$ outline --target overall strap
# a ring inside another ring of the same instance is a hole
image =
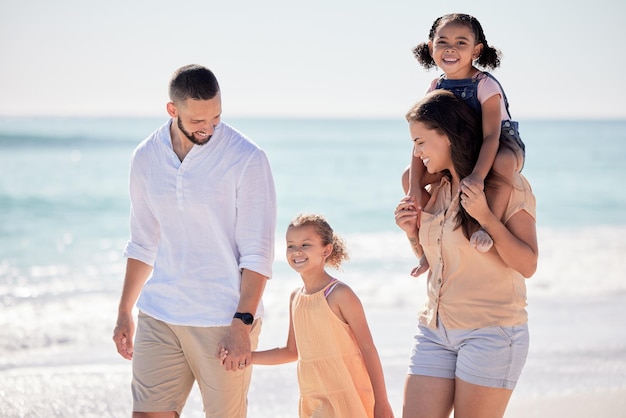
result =
[[[510,120],[512,120],[512,117],[509,110],[509,105],[507,97],[505,92],[501,84],[500,83],[491,73],[487,72],[483,72],[483,74],[485,74],[496,82],[500,88],[501,92],[502,91],[505,104],[505,107]]]

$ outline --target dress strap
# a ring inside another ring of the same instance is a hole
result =
[[[336,285],[340,283],[338,279],[334,278],[327,284],[327,285],[324,290],[324,297],[327,298],[329,294],[333,291],[336,286]]]

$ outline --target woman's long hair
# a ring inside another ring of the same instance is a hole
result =
[[[407,121],[416,121],[425,124],[428,128],[436,130],[441,134],[447,136],[450,142],[451,157],[455,170],[461,179],[471,174],[477,162],[483,139],[481,119],[475,111],[461,99],[456,97],[453,93],[445,90],[434,90],[413,106],[406,116]],[[478,222],[467,213],[463,207],[459,204],[459,210],[456,216],[456,228],[461,226],[465,236],[469,239],[472,233],[480,228]],[[491,171],[486,180],[486,186],[495,179]],[[445,170],[444,175],[450,178],[450,172]]]

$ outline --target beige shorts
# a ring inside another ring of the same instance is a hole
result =
[[[140,312],[135,339],[132,365],[133,371],[132,387],[133,401],[133,411],[140,412],[175,411],[180,415],[194,383],[198,381],[203,400],[204,409],[207,417],[245,418],[247,413],[247,394],[251,378],[252,366],[239,371],[225,371],[217,355],[217,346],[227,331],[229,327],[196,327],[169,325]],[[256,349],[261,328],[261,320],[255,320],[250,333],[252,351]]]

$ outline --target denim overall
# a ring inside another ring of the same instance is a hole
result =
[[[464,100],[470,107],[476,111],[478,115],[482,115],[482,108],[478,98],[477,90],[479,81],[484,77],[479,76],[471,78],[454,80],[447,79],[441,76],[437,83],[436,89],[444,89],[450,91],[456,96]],[[495,80],[502,92],[509,120],[502,121],[500,143],[514,150],[516,153],[521,152],[522,162],[525,156],[525,145],[521,139],[518,128],[518,122],[512,120],[509,110],[508,100],[501,85],[496,78],[489,73],[483,71],[483,74]]]

